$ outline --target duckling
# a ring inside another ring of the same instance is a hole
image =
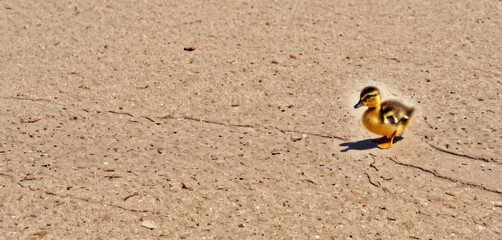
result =
[[[378,135],[383,135],[383,137],[376,139],[371,139],[378,144],[378,147],[382,149],[387,149],[392,147],[395,136],[402,136],[410,126],[412,122],[415,109],[396,101],[386,101],[382,103],[379,89],[372,86],[367,86],[361,92],[359,101],[353,108],[358,108],[366,105],[368,108],[364,113],[362,117],[363,125],[370,131]]]

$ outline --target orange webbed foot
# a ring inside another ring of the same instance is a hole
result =
[[[392,147],[393,146],[393,142],[395,137],[397,133],[397,131],[394,131],[390,138],[385,138],[387,139],[383,142],[377,145],[381,149],[388,149]]]

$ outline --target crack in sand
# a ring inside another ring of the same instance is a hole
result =
[[[5,173],[1,173],[0,171],[0,176],[4,176],[8,178],[13,182],[16,182],[15,177],[11,175]]]
[[[268,131],[265,130],[270,128],[279,131],[284,134],[287,133],[295,133],[301,135],[305,134],[322,138],[332,139],[336,139],[344,141],[347,140],[343,138],[338,136],[332,135],[328,135],[316,133],[307,132],[303,131],[298,131],[286,129],[282,129],[274,126],[264,126],[266,127],[255,126],[247,124],[230,124],[209,120],[200,119],[192,117],[176,117],[168,115],[165,116],[159,117],[159,119],[168,119],[185,120],[205,123],[207,124],[211,124],[228,127],[249,128],[256,130],[257,131],[266,132]]]
[[[112,207],[127,211],[138,213],[145,213],[158,214],[158,213],[147,210],[140,210],[129,208],[128,208],[121,206],[108,203],[101,202],[97,201],[93,201],[88,199],[78,197],[69,195],[65,195],[62,197],[69,197],[69,198],[78,200],[90,203]],[[61,197],[63,196],[55,195]]]
[[[38,192],[42,193],[46,195],[54,196],[62,198],[67,198],[75,200],[83,201],[84,202],[91,203],[99,205],[112,207],[115,208],[136,213],[144,213],[159,214],[159,213],[147,210],[141,210],[123,207],[123,206],[116,205],[109,203],[102,202],[98,201],[94,201],[89,199],[79,197],[67,194],[63,195],[52,192],[47,191],[36,188],[32,188],[32,187],[28,185],[24,185],[19,182],[17,182],[18,185],[23,188],[28,189],[31,191]]]
[[[347,139],[338,136],[332,135],[327,135],[323,134],[315,133],[300,131],[291,130],[281,129],[277,127],[273,126],[269,126],[283,133],[290,133],[303,134],[310,135],[322,138],[333,139],[337,139],[342,141],[346,141]]]
[[[112,110],[108,111],[109,113],[122,115],[126,115],[135,118],[133,117],[136,117],[131,114],[126,112],[121,112],[111,111]]]
[[[371,177],[370,176],[367,172],[364,172],[364,173],[367,177],[368,180],[370,184],[378,188],[382,187],[381,186],[380,182],[376,182],[376,183],[372,181]]]
[[[269,129],[274,129],[284,134],[287,133],[295,133],[301,135],[306,135],[315,136],[320,138],[333,139],[337,139],[343,141],[348,140],[340,136],[302,131],[284,129],[274,126],[264,126],[264,127],[247,124],[239,124],[225,123],[216,121],[197,118],[189,116],[177,116],[167,115],[159,117],[139,116],[139,117],[127,112],[119,112],[111,110],[107,110],[109,111],[104,111],[109,113],[128,116],[132,118],[142,118],[147,120],[160,126],[160,122],[155,121],[155,118],[167,120],[181,120],[197,122],[208,124],[210,124],[227,127],[248,128],[253,129],[256,131],[265,132]],[[83,109],[84,111],[89,112],[87,109]],[[100,113],[103,111],[96,111],[95,112]]]
[[[182,120],[191,121],[222,126],[229,127],[248,128],[253,129],[256,131],[267,132],[266,129],[274,129],[284,134],[289,133],[295,133],[301,135],[308,135],[315,136],[321,138],[332,139],[336,139],[342,141],[347,141],[347,139],[339,136],[308,132],[304,131],[291,130],[287,129],[282,129],[278,127],[274,126],[263,126],[265,127],[251,125],[247,124],[234,124],[202,119],[188,116],[181,116],[177,117],[170,115],[164,115],[166,116],[157,117],[155,118],[161,119]],[[426,141],[426,143],[434,149],[441,152],[455,156],[460,157],[466,158],[472,160],[481,161],[489,163],[494,163],[498,165],[502,165],[500,162],[481,157],[475,157],[464,154],[451,151],[441,148]],[[105,112],[121,115],[126,115],[132,118],[138,118],[137,116],[127,112],[119,112],[111,110]],[[155,121],[154,117],[146,116],[140,116],[139,118],[143,118],[160,126],[159,122]],[[428,125],[432,127],[426,119],[425,120]],[[84,111],[89,112],[85,108]],[[97,111],[95,112],[101,113],[101,111]]]
[[[142,116],[140,117],[148,120],[154,123],[158,124],[160,124],[155,121],[155,120],[148,116]]]
[[[485,191],[502,195],[502,191],[487,188],[481,185],[469,182],[466,182],[450,177],[439,174],[436,170],[431,170],[418,166],[398,161],[397,160],[390,157],[386,158],[390,160],[395,164],[420,170],[420,171],[432,174],[435,177],[449,181],[454,183],[458,183]]]
[[[375,187],[379,188],[380,189],[384,192],[394,194],[395,196],[395,194],[390,192],[386,187],[383,187],[381,183],[377,181],[375,182],[368,173],[368,172],[365,171],[364,173],[366,176],[369,183]],[[407,200],[406,198],[405,200]]]
[[[461,153],[459,153],[447,150],[430,143],[431,142],[426,142],[427,144],[436,150],[440,151],[441,152],[456,156],[465,158],[473,160],[481,161],[491,163],[495,163],[499,165],[502,165],[502,163],[499,162],[495,160],[491,160],[486,158],[479,157],[475,157],[471,156]]]
[[[23,97],[0,97],[4,99],[17,100],[26,101],[39,102],[43,101],[44,102],[52,102],[52,100],[50,99],[37,98]]]
[[[373,159],[373,162],[369,164],[369,166],[377,171],[379,171],[379,170],[376,165],[375,166],[376,160],[375,155],[370,153],[370,155]]]
[[[166,115],[166,116],[159,117],[159,119],[166,119],[183,120],[199,122],[209,124],[219,125],[221,126],[232,127],[249,128],[256,129],[254,126],[245,124],[228,124],[220,122],[209,120],[200,119],[188,116],[179,117],[175,117],[170,115]]]
[[[502,165],[502,163],[498,162],[497,160],[491,159],[491,160],[486,158],[480,157],[475,157],[467,155],[468,154],[458,153],[453,151],[447,150],[435,145],[430,143],[429,141],[425,141],[427,144],[436,150],[452,155],[469,159],[474,160],[486,162],[491,162],[495,163],[499,165]],[[424,120],[428,126],[432,129],[435,129],[428,121],[426,117],[424,117]]]
[[[295,133],[301,135],[306,135],[315,136],[321,138],[331,139],[335,139],[343,141],[346,141],[347,139],[339,136],[308,132],[306,131],[299,131],[286,129],[282,129],[278,127],[272,126],[257,126],[246,124],[236,124],[226,123],[210,120],[201,119],[193,117],[187,116],[180,116],[178,117],[170,115],[160,116],[162,117],[139,116],[139,117],[127,112],[119,112],[111,110],[105,111],[101,111],[93,110],[97,113],[107,112],[108,113],[120,115],[124,115],[128,116],[132,118],[142,118],[147,120],[160,126],[160,122],[155,121],[155,118],[167,120],[181,120],[197,122],[222,126],[227,127],[248,128],[252,129],[256,131],[265,132],[270,129],[274,129],[284,134],[287,133]],[[84,111],[89,113],[91,111],[87,109],[81,109]]]

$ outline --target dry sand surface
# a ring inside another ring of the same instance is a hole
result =
[[[160,0],[128,1],[28,1],[0,0],[0,239],[161,239],[331,239],[502,239],[502,161],[501,157],[502,27],[502,2],[497,0],[465,1],[330,1],[164,1]],[[415,121],[407,135],[390,150],[379,150],[369,139],[374,137],[359,123],[363,110],[353,108],[361,89],[370,83],[383,89],[385,99],[396,98],[418,108]]]

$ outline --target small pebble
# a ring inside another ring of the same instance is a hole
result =
[[[141,226],[149,229],[153,229],[157,228],[157,227],[156,223],[150,220],[146,220],[142,222],[141,225]]]
[[[302,140],[304,138],[301,134],[293,133],[290,138],[292,140],[290,141],[296,142]]]

